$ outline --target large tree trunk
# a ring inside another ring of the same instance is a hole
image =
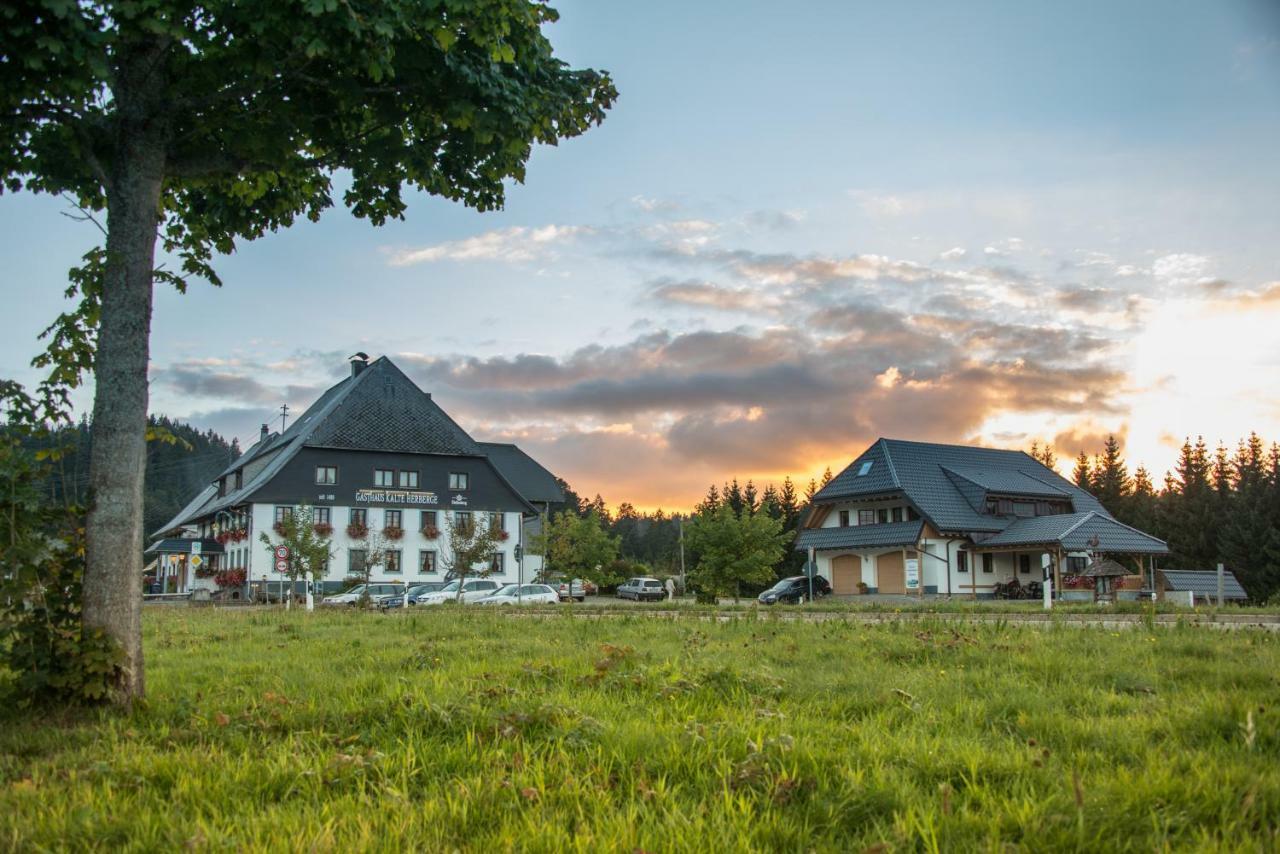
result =
[[[119,644],[126,658],[114,699],[125,704],[144,693],[141,616],[143,529],[143,496],[146,454],[149,343],[155,246],[168,136],[161,99],[164,91],[163,47],[153,44],[121,52],[113,92],[118,118],[107,192],[108,227],[106,263],[95,366],[95,391],[90,462],[91,506],[86,523],[87,559],[83,590],[83,622],[85,629],[101,629]]]

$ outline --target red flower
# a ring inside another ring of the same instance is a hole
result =
[[[403,538],[404,534],[403,528],[396,526],[386,526],[383,530],[384,537],[391,540],[399,540]]]
[[[367,536],[368,532],[367,526],[361,523],[353,522],[347,526],[346,531],[348,537],[355,539],[361,539]]]
[[[439,537],[440,533],[439,529],[433,525],[426,525],[421,532],[425,538],[434,540]]]
[[[507,541],[510,535],[507,531],[503,530],[499,530],[495,532],[495,538],[500,541]]]
[[[333,531],[333,528],[331,524],[322,522],[314,525],[314,530],[317,535],[327,537],[331,535]]]
[[[279,536],[285,536],[285,527],[283,521],[274,522],[273,529]]]
[[[247,578],[245,569],[234,569],[218,572],[214,577],[214,581],[216,585],[223,588],[240,586],[244,584]]]

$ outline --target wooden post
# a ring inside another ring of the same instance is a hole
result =
[[[1055,550],[1054,573],[1054,582],[1055,596],[1061,598],[1063,589],[1061,571],[1062,555],[1061,548]]]

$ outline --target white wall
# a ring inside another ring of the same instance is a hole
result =
[[[373,572],[373,581],[413,581],[443,579],[447,572],[445,566],[448,553],[446,517],[452,511],[441,509],[438,524],[440,535],[434,539],[427,539],[419,530],[419,508],[360,507],[366,511],[369,531],[380,531],[384,525],[385,509],[401,509],[403,538],[389,545],[401,551],[401,572],[389,572],[380,566]],[[276,504],[254,504],[252,511],[253,520],[251,580],[280,580],[282,576],[274,572],[273,561],[265,546],[258,540],[258,532],[266,531],[274,543],[279,541],[273,530]],[[331,557],[326,581],[339,582],[348,576],[350,563],[349,548],[360,548],[363,541],[350,538],[347,534],[350,506],[332,506],[330,519],[334,529],[331,539]],[[500,545],[499,552],[505,555],[503,571],[490,576],[500,581],[514,581],[518,578],[514,550],[520,539],[521,514],[517,512],[504,513],[509,538]],[[436,573],[419,572],[419,552],[425,550],[436,551]],[[525,556],[523,579],[532,579],[530,568],[531,556]]]

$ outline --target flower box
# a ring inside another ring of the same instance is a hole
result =
[[[507,541],[510,535],[507,531],[503,530],[497,530],[494,534],[495,539],[499,541]]]
[[[428,525],[423,528],[421,532],[424,537],[431,540],[437,539],[440,535],[439,529],[433,525]]]
[[[393,541],[397,541],[403,538],[404,534],[403,528],[396,526],[386,526],[382,532],[384,537]]]
[[[244,569],[223,570],[214,575],[214,581],[217,586],[224,588],[242,586],[246,581],[247,575]]]
[[[283,522],[275,522],[273,526],[273,530],[277,535],[281,536],[285,536],[285,527]]]
[[[248,538],[248,530],[244,528],[239,528],[230,532],[231,540],[235,542],[242,542]]]
[[[368,533],[368,529],[367,525],[353,522],[347,526],[346,530],[347,536],[353,539],[362,539],[366,537]]]
[[[333,531],[333,526],[328,523],[318,523],[313,526],[313,528],[316,534],[323,537],[330,537]]]

